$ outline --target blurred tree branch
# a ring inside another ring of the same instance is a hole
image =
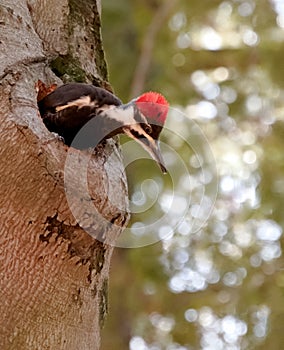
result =
[[[145,83],[151,62],[154,47],[157,35],[162,28],[164,24],[171,12],[175,5],[178,0],[166,0],[158,7],[147,30],[144,37],[141,49],[141,53],[135,70],[131,86],[130,93],[130,98],[139,95],[143,91]]]

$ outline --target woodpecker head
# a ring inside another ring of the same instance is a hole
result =
[[[151,136],[156,140],[158,140],[161,131],[165,123],[169,107],[168,103],[164,96],[158,93],[154,92],[147,92],[142,95],[136,99],[135,103],[140,112],[146,117],[148,122],[152,128]]]
[[[137,122],[134,124],[125,125],[122,129],[124,133],[135,140],[142,145],[142,146],[152,157],[159,165],[163,173],[167,172],[162,158],[158,139],[164,125],[167,116],[169,105],[166,99],[161,94],[154,92],[147,92],[129,103],[134,106],[134,118]]]

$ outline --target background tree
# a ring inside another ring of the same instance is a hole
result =
[[[0,51],[1,169],[1,180],[0,291],[1,300],[0,311],[0,348],[4,350],[19,349],[99,349],[100,339],[100,328],[103,323],[107,309],[108,270],[115,240],[127,220],[127,186],[116,142],[110,139],[93,154],[68,148],[45,128],[38,111],[36,85],[39,79],[48,85],[69,81],[92,82],[97,85],[108,87],[106,69],[100,33],[100,3],[95,1],[52,0],[27,2],[2,0],[0,4]],[[116,193],[116,204],[108,201],[108,189]],[[82,183],[87,179],[89,193],[83,192]],[[106,164],[106,160],[111,153],[115,155]],[[72,160],[66,169],[67,159]],[[96,240],[89,233],[101,238]]]
[[[166,129],[161,139],[173,148],[187,163],[187,172],[181,172],[175,158],[163,153],[173,170],[171,176],[178,172],[180,180],[179,206],[191,196],[189,209],[182,226],[174,228],[174,234],[159,244],[138,249],[118,250],[115,255],[110,288],[110,307],[112,312],[106,325],[103,348],[132,349],[180,349],[279,349],[283,347],[283,333],[279,330],[283,317],[283,150],[283,42],[284,14],[282,1],[272,0],[180,1],[175,3],[153,37],[149,48],[147,38],[167,1],[116,1],[115,5],[105,0],[103,15],[103,34],[111,80],[120,96],[126,99],[133,94],[131,82],[143,57],[147,56],[149,64],[143,67],[140,90],[160,90],[181,113],[170,112],[167,127],[175,131],[177,127],[188,129],[187,143],[176,139]],[[149,164],[129,166],[128,176],[132,209],[136,210],[128,229],[141,243],[149,234],[163,234],[178,211],[166,211],[173,185],[168,177],[161,177]],[[202,142],[195,150],[185,147],[193,143],[194,135],[188,125],[198,125],[205,133],[216,160],[219,190],[210,218],[199,232],[192,232],[190,223],[196,219],[196,204],[200,204],[198,190],[203,193],[202,170],[213,180],[212,171],[198,162]],[[149,233],[146,225],[167,212],[168,221],[164,220]],[[154,186],[144,181],[154,178],[160,191],[154,206],[152,194]],[[127,297],[122,301],[119,295],[124,291],[123,284],[127,285]],[[112,42],[115,33],[119,33],[114,49]],[[144,225],[147,229],[138,231]]]

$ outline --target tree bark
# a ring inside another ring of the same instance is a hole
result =
[[[101,86],[108,87],[105,63],[101,41],[99,7],[95,0],[32,0],[26,1],[0,0],[0,109],[1,113],[0,136],[1,141],[0,154],[1,163],[0,210],[0,346],[1,350],[71,349],[100,349],[100,329],[107,311],[107,290],[109,265],[115,241],[127,223],[128,213],[127,184],[117,145],[114,140],[109,140],[98,147],[94,153],[69,148],[60,140],[46,129],[39,115],[35,85],[40,78],[46,85],[70,80],[92,82]],[[108,200],[108,193],[116,193],[115,199]]]

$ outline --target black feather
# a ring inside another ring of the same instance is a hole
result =
[[[49,131],[57,133],[64,138],[66,144],[70,145],[77,134],[83,126],[93,118],[99,115],[105,106],[118,106],[123,103],[116,96],[104,89],[96,87],[92,85],[79,83],[70,83],[61,86],[41,100],[38,103],[39,110],[44,123]],[[79,101],[84,97],[90,97],[90,104],[86,104],[82,106],[69,106],[67,105],[75,101]],[[61,111],[59,107],[63,107]]]
[[[61,86],[41,100],[38,104],[41,115],[48,111],[55,112],[56,107],[65,105],[69,102],[77,100],[84,96],[90,96],[91,101],[97,101],[99,107],[105,104],[118,106],[122,104],[121,100],[113,94],[106,90],[89,84],[77,83],[70,83]]]

